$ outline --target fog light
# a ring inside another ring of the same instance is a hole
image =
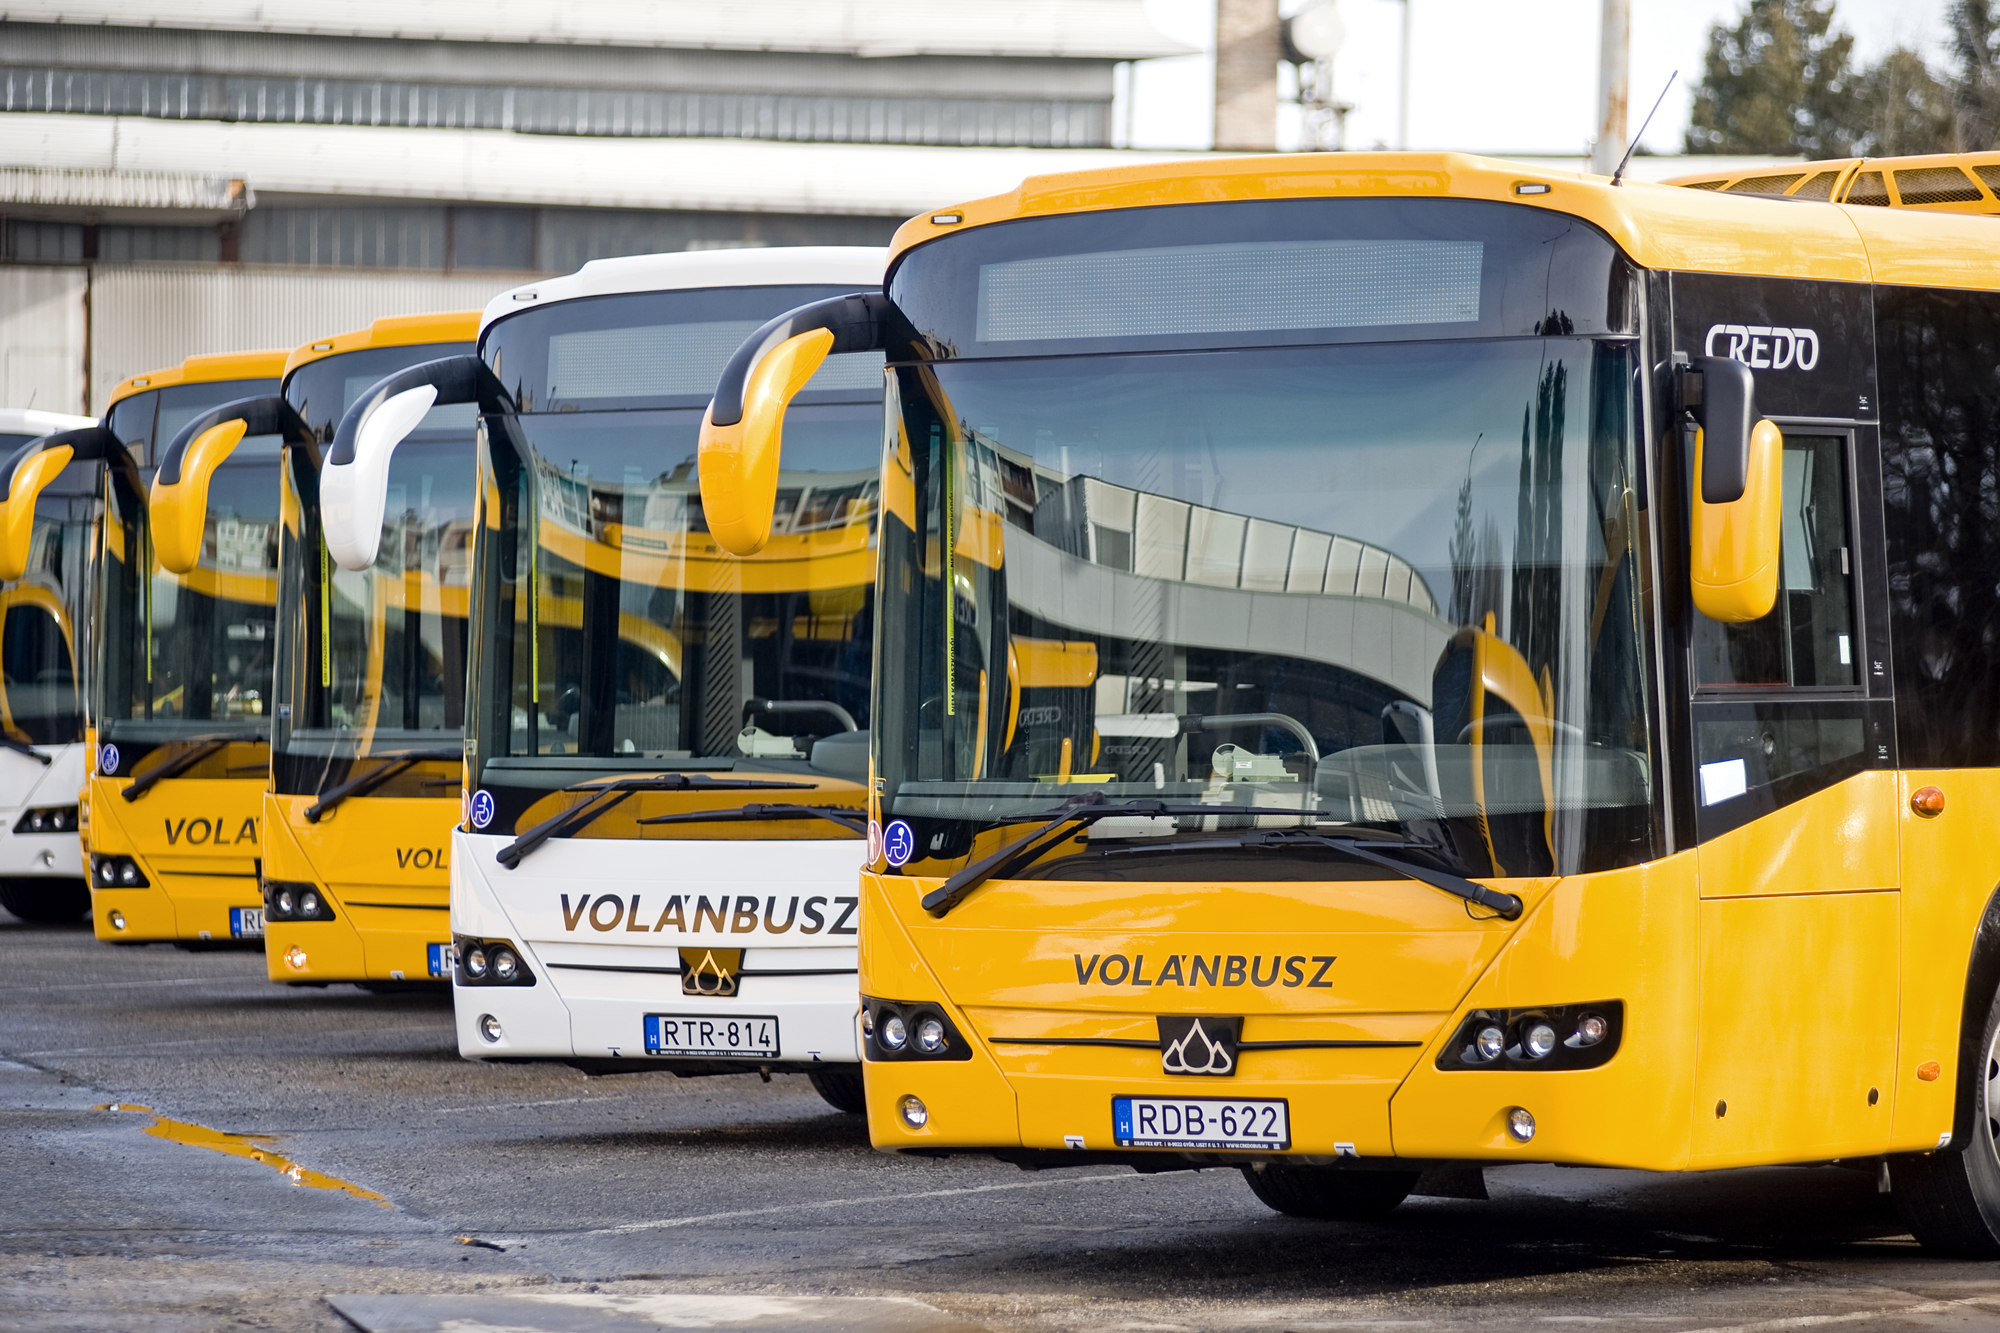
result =
[[[864,1006],[861,1013],[861,1028],[864,1035],[873,1035],[875,1028],[873,1012]]]
[[[922,1129],[928,1122],[928,1110],[924,1103],[915,1095],[904,1095],[898,1104],[898,1113],[903,1122],[911,1129]]]
[[[1498,1025],[1489,1025],[1479,1029],[1475,1036],[1475,1051],[1480,1059],[1489,1062],[1500,1058],[1505,1049],[1505,1033]]]
[[[114,909],[108,913],[108,922],[115,931],[124,931],[127,925],[126,920],[122,912]]]
[[[937,1053],[945,1047],[945,1033],[942,1021],[933,1016],[924,1018],[918,1025],[916,1039],[919,1049],[927,1053]]]
[[[515,980],[519,972],[519,960],[511,950],[504,948],[494,950],[491,961],[491,968],[495,980],[504,983],[510,983]]]
[[[1608,1021],[1600,1014],[1585,1014],[1578,1023],[1576,1033],[1576,1044],[1580,1046],[1592,1046],[1603,1040],[1608,1033]]]
[[[1507,1112],[1507,1131],[1512,1138],[1521,1143],[1526,1143],[1532,1140],[1536,1132],[1536,1122],[1532,1114],[1524,1108],[1514,1107]]]
[[[295,913],[297,903],[292,890],[288,888],[281,888],[273,895],[273,910],[275,915],[281,918],[291,918]]]
[[[283,956],[286,965],[296,971],[304,971],[307,966],[307,954],[299,945],[292,945]]]
[[[475,946],[464,953],[463,964],[467,976],[476,980],[484,978],[488,970],[488,955],[483,947]]]
[[[477,1020],[476,1026],[481,1039],[490,1044],[497,1044],[502,1040],[503,1032],[499,1019],[490,1014],[483,1014]]]
[[[1522,1043],[1524,1051],[1531,1059],[1542,1059],[1553,1051],[1557,1043],[1555,1030],[1548,1022],[1538,1020],[1527,1025],[1523,1030]]]
[[[307,890],[300,895],[298,900],[299,914],[303,919],[313,919],[319,915],[320,907],[320,898],[316,891]]]
[[[878,1037],[881,1045],[887,1050],[896,1051],[904,1048],[908,1039],[907,1027],[904,1020],[900,1015],[890,1014],[883,1020]]]

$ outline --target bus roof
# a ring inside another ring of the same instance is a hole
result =
[[[192,355],[179,365],[128,378],[114,388],[106,403],[106,411],[122,399],[147,390],[186,384],[257,378],[280,378],[288,355],[282,348],[259,351]]]
[[[1643,268],[1756,276],[2000,289],[1992,225],[1978,218],[1836,204],[1808,207],[1804,201],[1628,181],[1615,186],[1605,177],[1454,153],[1348,153],[1184,161],[1030,177],[1012,192],[922,214],[900,226],[892,243],[892,260],[919,243],[967,228],[1029,217],[1178,204],[1326,197],[1461,198],[1503,201],[1565,213],[1597,225]]]
[[[1663,183],[1697,190],[1816,199],[1868,206],[1916,209],[1935,212],[2000,215],[2000,152],[1989,152],[1836,159],[1795,163],[1776,171],[1767,166],[1751,171],[1695,173],[1674,177]]]
[[[95,417],[50,412],[45,410],[0,408],[0,433],[43,435],[65,430],[87,427],[96,424]]]
[[[292,351],[284,364],[283,373],[286,377],[302,366],[333,355],[370,348],[449,342],[472,342],[477,334],[480,317],[478,310],[379,318],[363,329],[313,341]]]
[[[888,251],[882,248],[821,246],[726,249],[631,256],[591,261],[573,274],[525,284],[499,294],[487,306],[480,324],[481,332],[503,316],[550,303],[592,296],[654,291],[740,286],[852,285],[858,288],[878,288],[882,281]]]

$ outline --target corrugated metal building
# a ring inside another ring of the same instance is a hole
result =
[[[1120,62],[1184,52],[1146,22],[1142,0],[973,0],[947,7],[910,0],[614,0],[586,7],[546,0],[322,0],[0,3],[0,403],[91,411],[118,378],[211,349],[290,344],[387,314],[472,305],[529,274],[570,271],[593,257],[722,246],[884,242],[899,220],[933,203],[1006,189],[1025,175],[1133,157],[1111,147],[1114,74]]]

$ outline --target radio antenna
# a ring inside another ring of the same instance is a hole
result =
[[[1653,118],[1678,75],[1678,69],[1670,73],[1668,80],[1654,106],[1642,123],[1639,130],[1634,136],[1611,179],[1611,186],[1621,186],[1623,175],[1643,134]]]

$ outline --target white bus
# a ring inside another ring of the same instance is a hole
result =
[[[93,537],[97,506],[94,463],[66,469],[34,504],[27,567],[0,583],[0,905],[24,921],[70,921],[91,910],[77,821],[77,795],[86,773],[84,688],[81,673],[87,654]],[[57,432],[93,427],[95,418],[27,409],[0,409],[0,459],[9,458],[35,439]]]
[[[603,261],[498,295],[483,315],[477,353],[403,370],[361,395],[343,420],[321,475],[328,550],[347,569],[367,566],[382,532],[388,459],[405,432],[436,403],[479,402],[481,414],[468,659],[464,817],[449,846],[459,1050],[468,1058],[548,1058],[600,1073],[661,1069],[683,1074],[805,1072],[828,1103],[851,1113],[863,1109],[857,1045],[857,885],[865,832],[883,354],[832,357],[796,400],[781,466],[778,536],[754,558],[727,556],[707,534],[694,471],[698,429],[715,379],[747,334],[801,303],[879,287],[885,253],[870,248],[806,248],[672,254]]]

